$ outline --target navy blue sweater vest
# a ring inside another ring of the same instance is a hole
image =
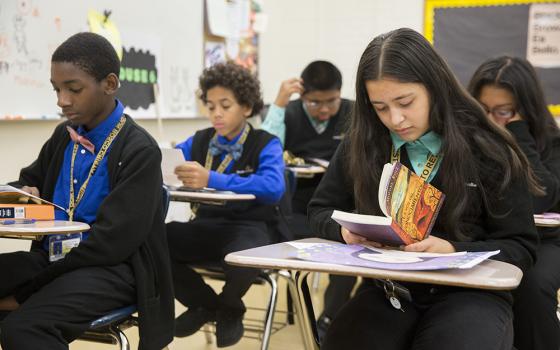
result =
[[[207,205],[200,205],[197,213],[197,217],[223,217],[235,220],[246,220],[269,221],[276,219],[276,211],[273,205],[267,205],[259,203],[255,201],[241,201],[239,202],[228,202],[225,206]],[[248,176],[256,172],[259,166],[259,157],[262,150],[272,139],[274,136],[265,131],[252,128],[251,129],[244,144],[243,151],[240,159],[234,162],[232,168],[225,173],[237,173],[241,176]],[[191,159],[198,162],[204,166],[209,145],[210,140],[215,135],[215,128],[208,128],[197,132],[194,136],[191,153]],[[221,162],[221,156],[215,156],[213,160],[212,170],[216,170]]]

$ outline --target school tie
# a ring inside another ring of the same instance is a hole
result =
[[[76,143],[80,143],[84,148],[90,152],[90,153],[95,154],[95,146],[84,136],[79,135],[76,130],[69,126],[66,127],[69,133],[71,140]]]
[[[220,155],[225,152],[231,155],[232,159],[236,161],[240,158],[243,151],[243,144],[236,143],[231,145],[227,144],[221,144],[216,138],[212,138],[209,144],[209,151],[212,156]]]

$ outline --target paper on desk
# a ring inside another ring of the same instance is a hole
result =
[[[426,256],[403,254],[397,254],[397,252],[393,252],[389,254],[378,252],[360,245],[348,245],[340,243],[330,242],[332,243],[317,243],[311,246],[300,248],[294,253],[294,257],[303,260],[326,263],[373,268],[393,270],[429,270],[452,269],[468,269],[499,253],[499,251],[469,252],[460,255],[452,254],[442,254],[442,256]]]
[[[314,163],[326,169],[329,165],[329,161],[319,158],[306,158],[306,160],[312,163]]]
[[[166,186],[175,187],[179,187],[184,185],[177,177],[174,172],[175,168],[181,164],[186,163],[182,152],[180,149],[168,148],[161,148],[162,156],[162,161],[161,166],[163,178],[163,182]]]
[[[373,246],[362,245],[366,248],[375,252],[387,255],[402,256],[416,257],[420,258],[443,257],[448,257],[465,255],[468,252],[463,251],[452,253],[439,253],[417,252],[411,252],[403,251],[395,249],[387,249],[372,247]]]
[[[296,248],[297,249],[301,249],[310,248],[314,246],[321,245],[322,243],[303,242],[284,242],[287,244]]]

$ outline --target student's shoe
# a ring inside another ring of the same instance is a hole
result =
[[[218,348],[231,346],[235,344],[240,340],[243,335],[244,331],[243,320],[243,313],[233,312],[229,311],[227,310],[218,310],[216,317],[216,340]]]
[[[202,307],[195,308],[190,308],[175,319],[175,324],[174,337],[186,337],[191,335],[195,333],[205,324],[212,321],[216,321],[216,311],[207,309]]]
[[[331,320],[328,316],[321,316],[316,322],[319,341],[321,343],[332,321]]]

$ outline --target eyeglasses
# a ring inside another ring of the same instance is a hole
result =
[[[339,96],[338,98],[335,98],[324,101],[304,100],[305,106],[309,109],[313,110],[317,110],[323,107],[324,106],[331,110],[337,108],[339,105],[341,100]]]
[[[494,116],[495,118],[500,119],[507,119],[511,118],[516,114],[516,110],[510,107],[498,107],[491,109],[484,107],[485,112]]]

